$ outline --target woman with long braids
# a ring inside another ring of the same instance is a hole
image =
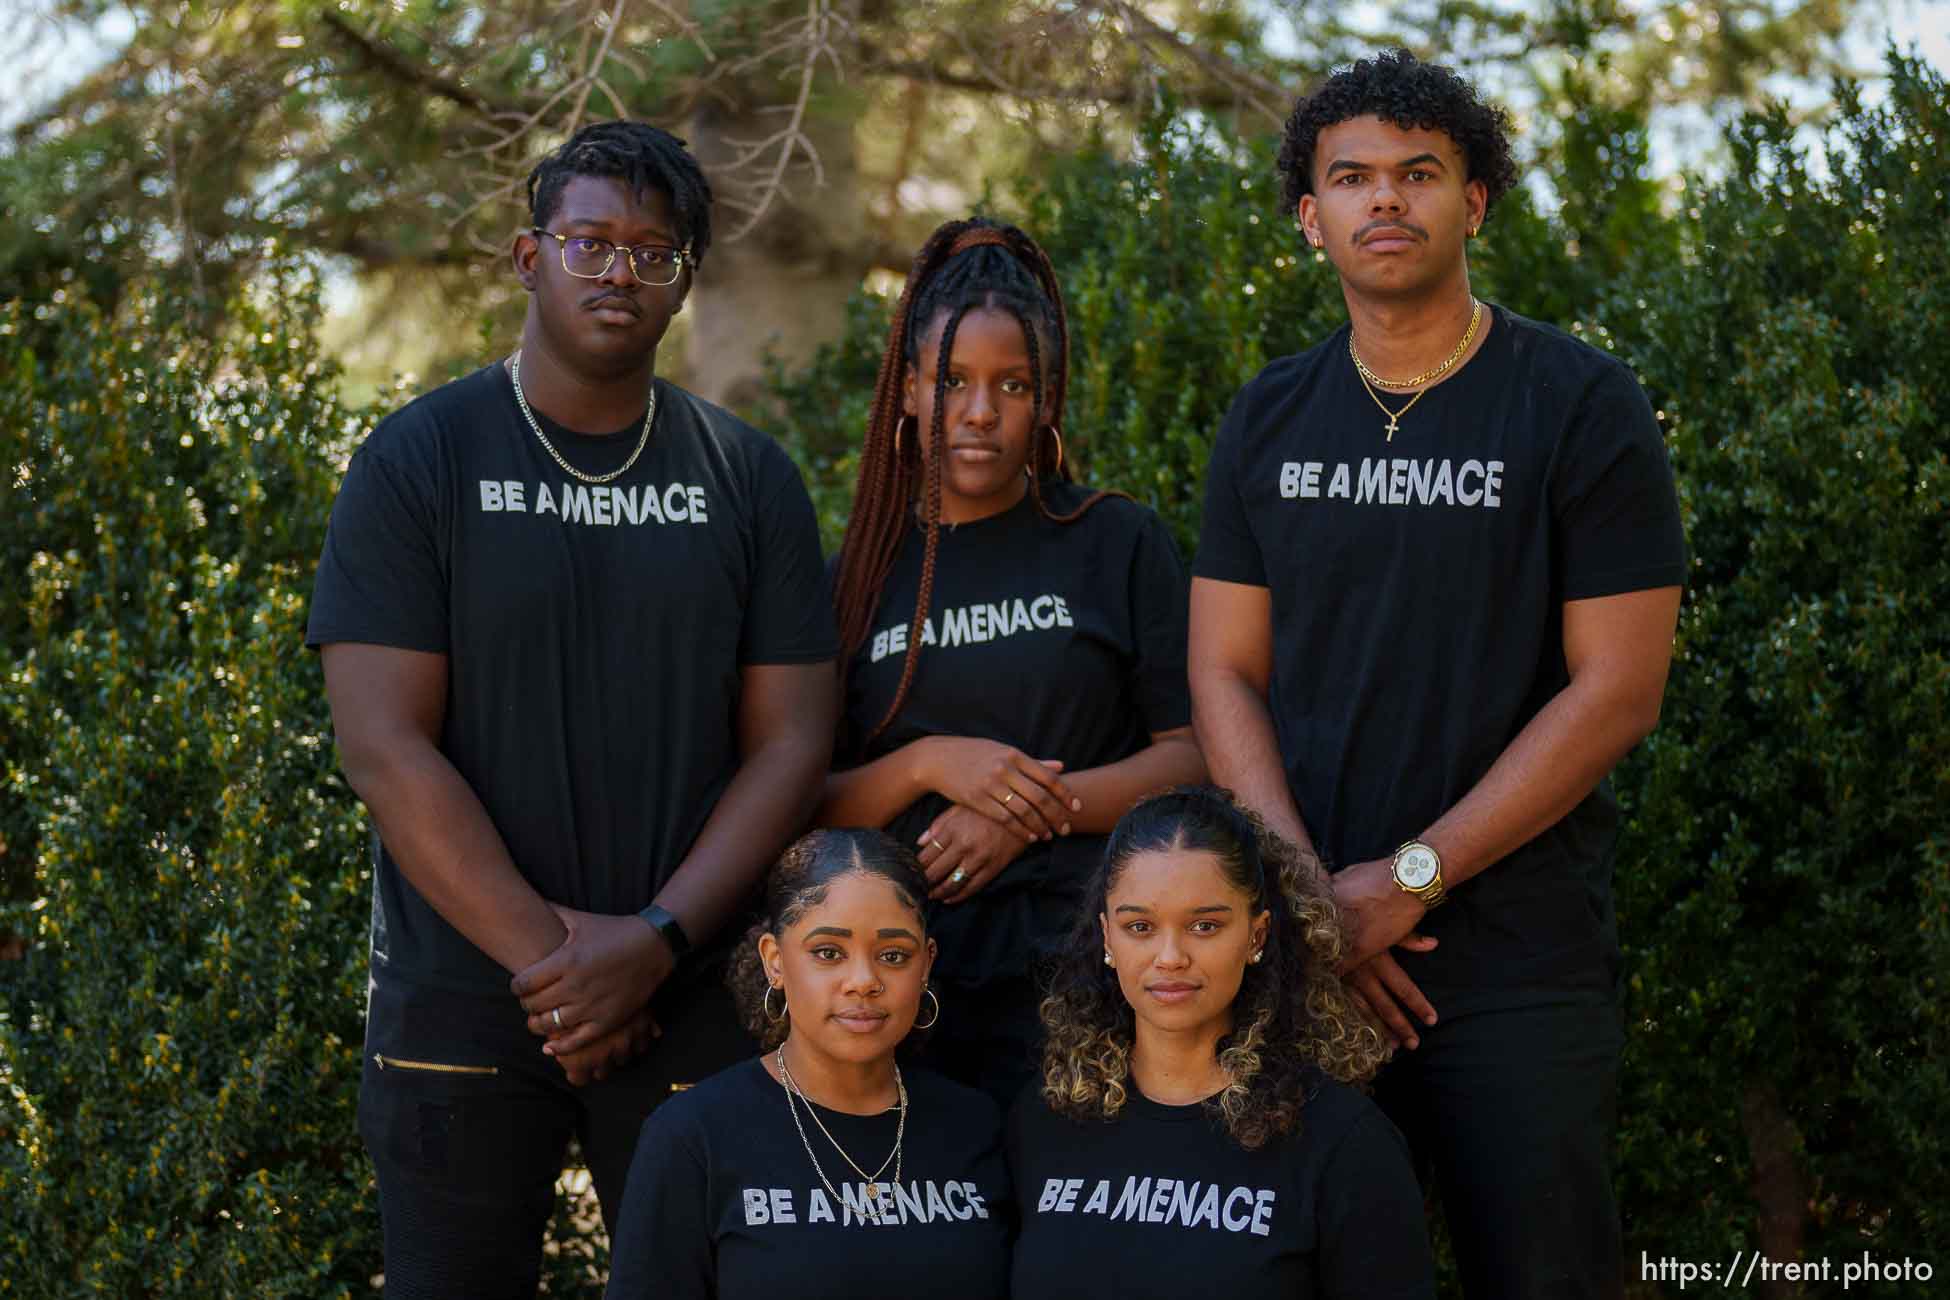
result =
[[[984,1088],[1006,1104],[1033,1078],[1038,1040],[1036,958],[1059,942],[1110,827],[1144,793],[1205,776],[1192,731],[1185,665],[1187,589],[1184,568],[1159,517],[1120,494],[1085,491],[1071,481],[1061,430],[1070,344],[1056,275],[1045,253],[1020,229],[975,218],[941,226],[918,253],[890,329],[834,585],[845,681],[842,733],[819,824],[882,826],[918,851],[937,905],[930,923],[943,951],[938,980],[948,1022],[932,1041],[933,1061],[950,1076]]]
[[[788,849],[765,881],[763,913],[733,958],[729,982],[762,1053],[679,1094],[653,1113],[640,1135],[616,1232],[608,1294],[611,1300],[757,1300],[843,1298],[920,1294],[947,1300],[994,1300],[1006,1294],[1014,1211],[1001,1150],[1001,1114],[989,1097],[895,1058],[902,1041],[940,1016],[939,1000],[928,987],[935,946],[925,927],[926,881],[911,852],[879,831],[813,831]]]
[[[1215,787],[1189,787],[1148,798],[1119,821],[1059,963],[1042,1013],[1048,1030],[1040,1094],[1024,1098],[1011,1117],[1008,1152],[1024,1219],[1014,1258],[1012,1294],[1019,1300],[1098,1294],[1138,1298],[1218,1294],[1240,1300],[1395,1300],[1434,1297],[1433,1269],[1420,1192],[1400,1133],[1354,1085],[1370,1078],[1387,1050],[1378,1032],[1357,1012],[1336,971],[1343,949],[1342,925],[1325,874]]]

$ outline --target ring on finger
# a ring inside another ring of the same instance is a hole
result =
[[[967,877],[966,871],[958,867],[953,871],[949,877],[950,884],[958,885],[964,882]]]
[[[558,1006],[551,1010],[551,1016],[554,1024],[557,1029],[564,1028],[561,1013],[561,1008]]]
[[[930,836],[929,841],[932,846],[939,852],[945,853],[946,847],[937,837]]]
[[[1005,795],[1001,802],[1003,807],[1007,808],[1016,796],[1014,790],[1009,790]]]

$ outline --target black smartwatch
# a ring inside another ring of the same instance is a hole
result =
[[[676,961],[681,962],[691,950],[692,945],[676,917],[663,907],[654,902],[636,914],[663,937],[670,948]]]

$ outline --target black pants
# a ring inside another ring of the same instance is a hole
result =
[[[470,1300],[528,1300],[537,1292],[542,1242],[570,1137],[581,1144],[607,1224],[615,1221],[642,1121],[668,1095],[753,1053],[720,975],[700,975],[660,992],[653,1005],[663,1030],[644,1057],[599,1082],[575,1089],[527,1026],[515,998],[476,997],[389,982],[371,986],[358,1118],[360,1133],[376,1168],[384,1237],[386,1294],[399,1300],[466,1297]]]
[[[1030,977],[1005,978],[977,988],[945,986],[940,990],[941,1018],[930,1032],[923,1055],[925,1063],[958,1082],[986,1091],[1006,1113],[1032,1080],[1040,1077],[1043,1031],[1038,1012],[1041,990]]]
[[[1378,1079],[1374,1097],[1407,1138],[1425,1189],[1432,1183],[1440,1195],[1466,1295],[1472,1300],[1614,1300],[1622,1295],[1623,1270],[1619,1219],[1611,1185],[1610,1157],[1622,1032],[1615,1003],[1586,1001],[1457,1015],[1421,1032],[1419,1049],[1399,1051]]]

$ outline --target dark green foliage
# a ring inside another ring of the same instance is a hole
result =
[[[0,422],[13,475],[0,525],[0,556],[23,583],[6,616],[0,714],[10,735],[5,799],[37,829],[36,903],[13,915],[32,943],[24,960],[0,966],[0,1295],[324,1295],[362,1289],[376,1268],[373,1196],[349,1117],[358,1077],[366,884],[358,868],[362,817],[337,779],[316,664],[302,647],[302,617],[336,469],[326,449],[355,430],[312,343],[313,311],[299,285],[277,278],[263,286],[270,310],[240,305],[235,339],[204,340],[185,328],[179,300],[135,293],[110,320],[79,298],[0,316]]]
[[[180,299],[131,289],[111,319],[75,293],[40,307],[0,309],[0,559],[12,583],[0,613],[0,732],[10,891],[0,928],[29,940],[24,959],[0,961],[0,1296],[329,1296],[367,1293],[382,1264],[371,1172],[353,1126],[362,1033],[369,886],[363,813],[339,777],[317,662],[302,646],[311,579],[345,448],[363,434],[368,415],[344,408],[315,342],[316,295],[295,276],[272,274],[232,310],[222,338],[200,337]],[[589,1243],[569,1240],[556,1252],[558,1293],[569,1291]]]
[[[1806,1185],[1782,1189],[1805,1200],[1808,1255],[1942,1258],[1950,1237],[1950,1147],[1940,1121],[1950,1102],[1950,819],[1950,330],[1949,215],[1938,158],[1950,130],[1950,96],[1937,73],[1898,58],[1885,107],[1866,112],[1844,86],[1840,124],[1827,138],[1829,178],[1817,180],[1783,116],[1754,119],[1736,132],[1732,175],[1693,199],[1683,260],[1640,259],[1610,286],[1597,315],[1670,415],[1696,567],[1663,722],[1620,782],[1634,815],[1619,880],[1634,1021],[1623,1105],[1620,1190],[1640,1240],[1702,1254],[1755,1243],[1753,1191],[1777,1153],[1799,1165]]]
[[[1618,1183],[1629,1251],[1708,1260],[1769,1244],[1836,1259],[1909,1254],[1942,1262],[1950,1242],[1950,1039],[1950,633],[1950,215],[1938,156],[1950,133],[1950,93],[1927,67],[1894,58],[1888,106],[1869,112],[1843,87],[1824,174],[1811,168],[1784,115],[1758,115],[1734,128],[1730,174],[1667,217],[1643,172],[1644,125],[1567,87],[1553,177],[1565,205],[1546,220],[1515,190],[1470,250],[1477,292],[1620,353],[1639,371],[1670,430],[1695,565],[1662,725],[1617,776],[1630,819],[1617,866],[1632,1025],[1622,1089]],[[1208,448],[1233,392],[1269,358],[1311,345],[1345,318],[1335,281],[1278,210],[1270,151],[1177,124],[1148,132],[1135,162],[1101,155],[1054,167],[1023,194],[1021,224],[1048,247],[1068,294],[1074,350],[1065,438],[1090,485],[1122,488],[1161,510],[1190,554]],[[785,431],[811,473],[831,541],[842,524],[886,315],[859,303],[851,336],[805,373],[780,378]],[[1781,1216],[1763,1237],[1761,1205]]]

